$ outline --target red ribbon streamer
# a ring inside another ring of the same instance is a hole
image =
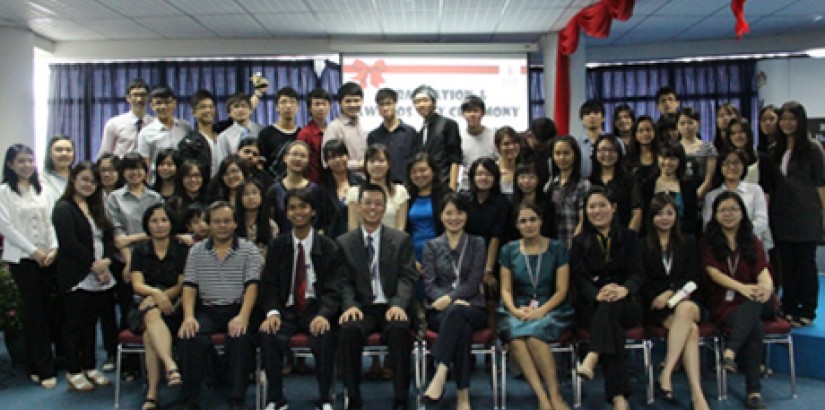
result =
[[[749,33],[749,25],[745,18],[744,11],[744,7],[746,0],[732,0],[731,5],[731,9],[734,16],[736,20],[735,27],[736,34],[739,40],[744,34]]]
[[[361,59],[356,59],[352,65],[357,74],[352,79],[358,82],[362,87],[367,88],[367,81],[369,78],[369,84],[374,87],[378,87],[385,82],[384,81],[382,74],[387,68],[383,59],[379,59],[371,66],[365,63]]]
[[[583,9],[573,17],[559,34],[557,53],[556,82],[554,104],[554,116],[559,135],[569,134],[570,96],[570,67],[569,56],[575,52],[578,46],[580,28],[587,34],[593,37],[600,38],[608,37],[613,19],[624,21],[630,19],[636,0],[602,0],[597,3]]]

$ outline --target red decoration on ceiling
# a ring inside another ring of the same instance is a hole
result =
[[[554,116],[559,135],[569,134],[570,92],[569,56],[575,52],[578,46],[580,28],[590,36],[598,38],[607,38],[610,32],[611,24],[613,19],[624,21],[630,19],[636,0],[600,0],[599,2],[585,8],[580,11],[573,17],[559,34],[557,54],[556,80],[554,106]]]
[[[737,38],[741,38],[744,34],[749,33],[749,25],[745,18],[744,13],[744,7],[746,0],[732,0],[731,5],[731,9],[736,19],[735,28]]]

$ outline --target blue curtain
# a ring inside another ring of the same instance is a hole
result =
[[[316,74],[313,60],[284,61],[280,60],[222,60],[218,61],[155,61],[100,63],[52,64],[49,101],[48,135],[66,134],[70,136],[76,144],[78,159],[91,159],[98,152],[104,124],[111,117],[127,111],[129,107],[125,99],[125,88],[132,78],[142,78],[151,86],[167,83],[175,92],[179,101],[175,116],[191,123],[193,119],[188,97],[199,89],[207,89],[215,95],[218,120],[228,118],[225,104],[228,97],[237,92],[252,93],[250,78],[253,73],[259,72],[270,80],[270,92],[266,94],[253,115],[253,120],[264,125],[271,124],[277,121],[274,96],[276,90],[286,86],[294,87],[299,93],[299,110],[296,122],[304,125],[309,119],[304,97],[315,87],[322,86],[334,95],[341,83],[340,64],[326,60],[325,69],[320,76]]]
[[[612,114],[614,107],[622,103],[630,105],[638,116],[644,114],[657,118],[655,94],[660,87],[670,85],[675,89],[682,107],[692,107],[701,114],[700,133],[704,140],[712,140],[715,129],[716,108],[719,104],[730,102],[739,108],[743,116],[752,119],[757,118],[759,107],[755,74],[756,68],[756,59],[680,63],[662,63],[597,67],[587,69],[587,98],[602,101],[606,108],[605,128],[608,132],[612,131]]]

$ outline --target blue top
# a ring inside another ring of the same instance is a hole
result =
[[[409,208],[408,215],[408,223],[410,226],[411,237],[416,256],[416,260],[421,261],[422,252],[425,242],[436,237],[436,233],[432,199],[430,196],[421,196],[416,199]]]

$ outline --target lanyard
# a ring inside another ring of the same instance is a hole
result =
[[[670,276],[672,268],[673,260],[673,253],[671,252],[663,252],[662,257],[662,262],[664,266],[665,272],[668,276]]]
[[[734,262],[731,262],[731,255],[728,255],[727,259],[727,263],[729,270],[729,274],[731,277],[735,277],[739,264],[740,260],[740,256],[737,252]]]
[[[451,263],[452,267],[455,277],[454,287],[457,287],[460,279],[460,270],[469,240],[466,237],[464,244],[459,254],[459,257],[457,263],[451,256]]]
[[[537,254],[537,261],[535,274],[530,265],[528,256],[525,254],[523,254],[524,260],[527,270],[528,275],[533,289],[533,299],[537,299],[537,291],[539,279],[541,272],[541,268],[542,254]]]

